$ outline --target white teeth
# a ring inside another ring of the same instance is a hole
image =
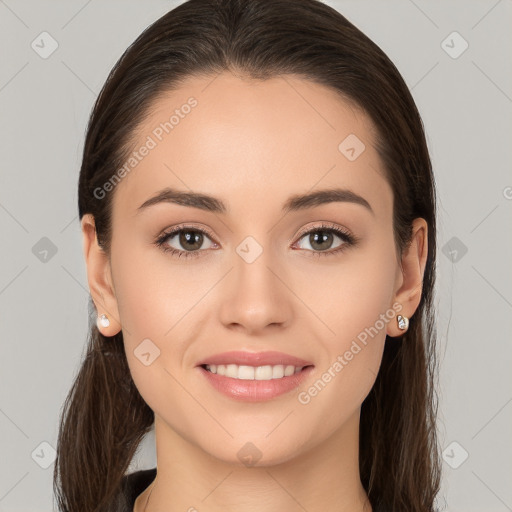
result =
[[[296,367],[292,365],[277,365],[273,366],[269,365],[255,367],[244,365],[229,364],[227,365],[206,365],[206,369],[213,373],[223,376],[244,380],[268,380],[281,378],[284,376],[290,376],[301,371],[303,367]]]
[[[283,377],[285,372],[284,367],[283,365],[277,365],[272,368],[272,378],[279,378]]]
[[[295,371],[295,367],[293,366],[286,366],[284,370],[284,376],[289,376],[293,375]]]
[[[254,379],[257,380],[269,380],[273,378],[273,370],[271,366],[267,365],[266,366],[262,366],[254,368]]]

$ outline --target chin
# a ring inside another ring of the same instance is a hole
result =
[[[258,441],[254,436],[252,441],[245,437],[239,441],[231,439],[221,450],[207,451],[215,458],[227,464],[250,468],[263,467],[270,467],[286,463],[298,456],[302,452],[297,449],[297,443],[293,443],[288,437],[288,442],[285,446],[276,436],[275,440],[270,440],[264,432]]]

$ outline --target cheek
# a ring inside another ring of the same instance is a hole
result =
[[[165,255],[158,254],[158,248],[148,247],[140,247],[140,241],[133,240],[133,242],[124,244],[128,247],[130,244],[133,249],[124,251],[122,247],[117,247],[117,252],[112,257],[112,264],[115,269],[115,284],[117,301],[123,329],[127,334],[126,339],[133,343],[146,337],[153,337],[157,340],[164,340],[167,333],[183,314],[185,306],[184,299],[192,294],[186,290],[193,290],[197,287],[191,282],[189,288],[183,280],[184,269],[168,261]]]
[[[321,290],[317,287],[310,288],[306,301],[326,326],[319,325],[318,333],[322,332],[322,347],[324,352],[321,366],[317,372],[315,389],[306,390],[302,404],[311,402],[311,412],[318,406],[318,415],[324,407],[333,407],[332,417],[325,421],[333,427],[343,420],[342,416],[354,411],[359,407],[373,385],[380,366],[386,335],[386,327],[389,322],[396,321],[390,302],[394,291],[393,287],[397,265],[393,245],[380,245],[380,251],[367,248],[363,251],[355,251],[341,263],[322,271],[324,275],[315,274],[315,283],[325,283]]]
[[[313,311],[326,324],[324,340],[333,340],[328,344],[338,350],[342,349],[361,333],[375,325],[381,314],[389,310],[394,290],[393,288],[397,266],[393,245],[383,238],[362,248],[346,252],[337,262],[327,265],[319,265],[314,271],[304,272],[298,283],[297,293]],[[385,328],[380,321],[376,327],[381,330],[378,337],[385,339]]]
[[[155,397],[155,390],[168,388],[172,377],[164,368],[173,373],[181,365],[187,350],[189,324],[201,309],[201,297],[207,293],[211,279],[205,280],[205,275],[200,275],[196,272],[188,272],[183,264],[170,263],[165,255],[159,255],[156,248],[136,248],[135,240],[131,245],[132,250],[126,250],[131,243],[126,243],[124,249],[120,244],[112,254],[112,264],[117,301],[122,328],[126,354],[134,382],[144,398],[148,401]],[[211,271],[206,277],[211,278]]]

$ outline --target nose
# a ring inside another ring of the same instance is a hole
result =
[[[292,302],[293,294],[288,287],[286,274],[269,256],[269,251],[263,251],[257,259],[249,263],[241,257],[236,256],[233,260],[234,266],[226,278],[219,296],[220,306],[219,310],[220,320],[226,328],[254,335],[260,334],[269,329],[284,328],[290,324],[293,318],[293,307]]]

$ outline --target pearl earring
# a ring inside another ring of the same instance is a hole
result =
[[[98,319],[99,324],[104,327],[109,327],[110,323],[110,322],[108,318],[105,314],[102,314]],[[99,325],[98,326],[99,328]]]
[[[400,315],[397,316],[397,321],[399,329],[404,330],[404,331],[408,329],[409,324],[409,320],[407,317]]]

